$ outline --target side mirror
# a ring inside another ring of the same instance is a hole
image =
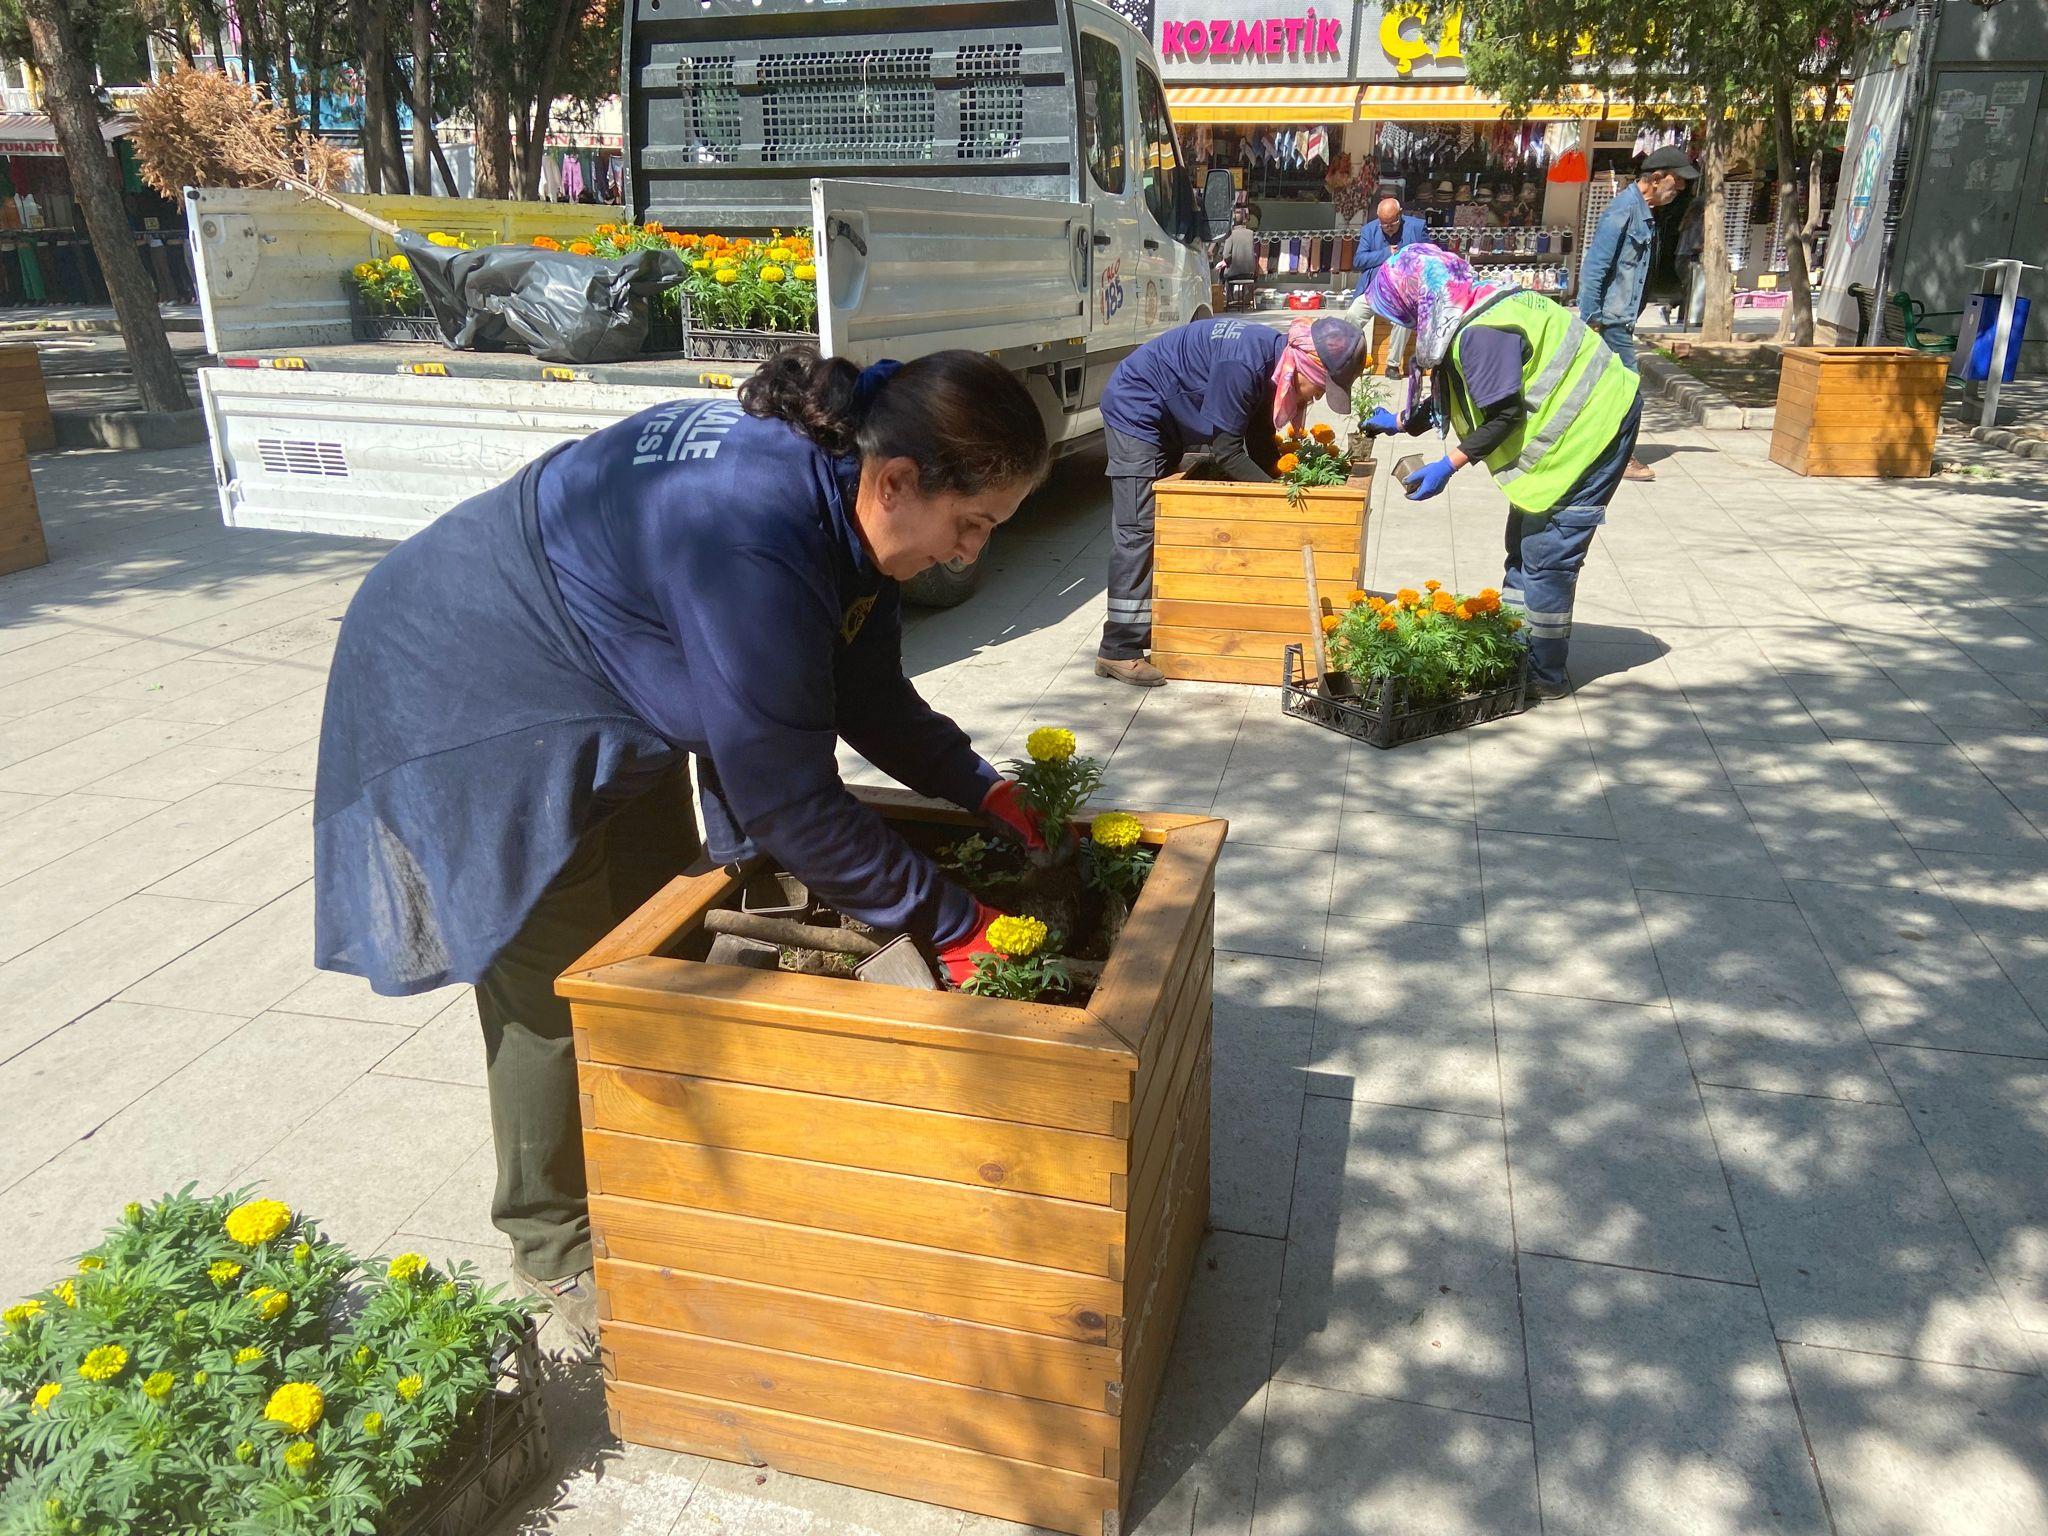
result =
[[[1202,210],[1207,239],[1212,242],[1221,239],[1229,232],[1231,225],[1231,214],[1235,204],[1236,192],[1234,180],[1228,168],[1216,167],[1207,173],[1203,189]]]

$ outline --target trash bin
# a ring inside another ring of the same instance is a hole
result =
[[[1963,314],[1955,357],[1959,365],[1958,376],[1969,383],[1988,380],[2002,296],[1995,293],[1979,293],[1971,297]],[[2000,382],[2013,381],[2030,311],[2030,299],[2016,295],[2014,312]]]

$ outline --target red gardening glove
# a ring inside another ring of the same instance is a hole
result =
[[[990,925],[1004,914],[976,900],[975,905],[975,925],[967,936],[938,952],[939,963],[949,983],[957,989],[975,973],[974,957],[978,954],[994,954],[987,935]]]
[[[1017,836],[1030,851],[1043,851],[1047,846],[1038,817],[1024,802],[1018,784],[1013,779],[1004,778],[997,781],[989,790],[980,805],[981,812],[1001,824]]]

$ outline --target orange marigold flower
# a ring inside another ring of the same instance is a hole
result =
[[[1498,604],[1500,596],[1499,590],[1488,587],[1483,589],[1478,595],[1481,600]]]
[[[1378,630],[1385,632],[1391,632],[1398,628],[1396,620],[1391,617],[1382,617],[1378,624]]]
[[[1468,605],[1464,603],[1457,603],[1453,611],[1456,618],[1462,621],[1471,619],[1473,615]]]
[[[562,248],[560,242],[548,235],[538,235],[532,238],[532,245],[538,248],[553,251],[558,251]]]
[[[1322,615],[1321,622],[1322,629],[1326,633],[1334,632],[1338,627],[1340,622],[1339,616],[1332,614]]]
[[[595,254],[595,247],[590,241],[577,240],[570,243],[567,248],[569,253],[581,256],[590,256]]]
[[[1348,595],[1348,602],[1350,606],[1357,606],[1361,604],[1366,604],[1371,602],[1370,594],[1360,589],[1352,589]]]
[[[610,223],[600,223],[596,228],[595,233],[600,236],[610,236],[617,233],[617,226]]]
[[[1440,589],[1434,592],[1431,601],[1431,606],[1438,614],[1450,614],[1458,607],[1455,595]]]
[[[1327,445],[1335,441],[1335,430],[1326,424],[1318,423],[1311,428],[1311,435],[1316,442]]]
[[[1421,602],[1420,595],[1413,589],[1402,588],[1396,593],[1396,601],[1405,606],[1415,606]]]
[[[676,242],[680,247],[692,249],[696,248],[703,243],[703,237],[695,234],[683,234],[676,237]]]
[[[648,221],[641,226],[644,231],[651,234],[659,234],[664,233],[664,226],[655,221]]]
[[[1277,464],[1278,471],[1282,474],[1290,473],[1297,469],[1299,464],[1299,456],[1291,452],[1280,457]]]
[[[1425,590],[1433,593],[1439,590],[1442,584],[1438,581],[1433,579],[1425,582]]]

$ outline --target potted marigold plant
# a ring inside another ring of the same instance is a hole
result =
[[[30,1536],[107,1536],[135,1532],[279,1533],[283,1536],[446,1536],[485,1529],[546,1467],[546,1440],[538,1403],[538,1356],[527,1311],[480,1289],[467,1266],[442,1270],[412,1252],[365,1265],[282,1202],[240,1194],[199,1199],[189,1189],[151,1204],[134,1203],[70,1274],[0,1314],[0,1530]]]
[[[1468,595],[1458,595],[1432,579],[1421,590],[1405,588],[1387,597],[1353,589],[1343,610],[1322,617],[1330,668],[1314,682],[1304,676],[1300,646],[1289,646],[1283,709],[1380,746],[1391,746],[1520,710],[1526,678],[1527,650],[1521,616],[1504,607],[1499,592],[1490,588]]]
[[[709,961],[709,936],[746,886],[747,868],[676,879],[559,980],[575,1029],[608,1407],[622,1439],[781,1469],[1085,1536],[1119,1528],[1206,1213],[1214,870],[1225,827],[1210,817],[1084,812],[1102,772],[1063,727],[1034,730],[1015,772],[1027,798],[1071,829],[1036,860],[968,812],[895,792],[856,787],[854,794],[1006,916],[964,991],[938,991]],[[1113,936],[1105,916],[1124,901],[1129,909]]]
[[[1344,591],[1359,583],[1368,524],[1367,497],[1373,465],[1362,444],[1352,453],[1331,427],[1320,424],[1309,430],[1291,429],[1277,438],[1274,482],[1227,482],[1193,473],[1169,475],[1156,483],[1153,663],[1171,678],[1270,685],[1281,666],[1288,640],[1300,633],[1307,599],[1303,549],[1309,547],[1320,589]]]

